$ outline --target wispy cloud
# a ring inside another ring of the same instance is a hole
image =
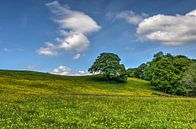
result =
[[[39,55],[50,56],[55,56],[59,55],[59,52],[57,50],[57,46],[51,43],[47,42],[46,44],[45,42],[45,47],[42,47],[37,50],[37,52]]]
[[[76,60],[80,58],[81,56],[81,54],[77,53],[79,54],[74,55],[73,59]]]
[[[37,70],[37,66],[35,64],[31,64],[27,66],[27,69],[30,70],[34,71]]]
[[[6,47],[1,50],[6,53],[13,52],[21,52],[25,50],[21,48],[8,48]]]
[[[137,14],[133,11],[131,11],[125,10],[127,11],[123,11],[121,12],[116,14],[116,18],[121,19],[123,19],[127,21],[128,23],[136,25],[140,23],[142,21],[143,21],[144,18],[148,16],[146,13]]]
[[[3,51],[6,52],[11,52],[12,50],[8,48],[3,48]]]
[[[91,33],[99,31],[101,28],[91,17],[82,12],[78,11],[71,10],[68,6],[64,6],[60,5],[58,1],[54,1],[50,3],[47,3],[46,5],[51,11],[55,16],[54,20],[53,21],[59,25],[59,34],[60,38],[58,37],[55,43],[52,43],[53,45],[52,49],[50,45],[46,45],[46,47],[43,47],[38,50],[38,54],[43,55],[50,55],[54,56],[58,55],[59,52],[58,51],[62,49],[65,51],[71,51],[74,53],[79,53],[83,52],[87,49],[90,44],[90,42],[87,36],[88,36],[89,33]]]

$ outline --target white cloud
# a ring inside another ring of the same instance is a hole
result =
[[[91,17],[82,12],[78,11],[71,10],[69,7],[60,5],[58,2],[59,1],[54,1],[50,3],[47,3],[46,5],[51,11],[55,16],[54,22],[58,24],[60,28],[59,27],[60,36],[62,37],[58,38],[57,37],[57,42],[52,44],[55,46],[55,52],[54,49],[50,49],[49,47],[43,48],[39,48],[43,51],[44,51],[42,55],[53,55],[53,53],[55,53],[54,55],[58,55],[58,51],[61,49],[65,50],[66,51],[71,51],[75,53],[79,53],[83,52],[87,49],[90,44],[90,42],[87,37],[88,34],[91,33],[99,31],[101,28]]]
[[[77,53],[79,54],[77,54],[72,58],[75,60],[79,59],[81,55],[82,54]]]
[[[63,66],[58,66],[60,67],[56,68],[52,71],[52,74],[63,75],[69,75],[71,73],[71,69],[69,67]]]
[[[188,16],[196,16],[196,10],[192,10],[192,11],[186,14]]]
[[[196,10],[194,10],[184,15],[175,15],[175,16],[159,14],[145,19],[141,22],[139,24],[137,29],[137,33],[140,37],[141,38],[145,40],[145,39],[153,41],[157,41],[162,43],[166,45],[181,45],[183,44],[196,42]]]
[[[87,37],[84,34],[75,32],[72,32],[68,33],[66,37],[64,39],[60,39],[58,40],[62,43],[59,44],[59,48],[62,48],[67,51],[82,52],[87,49],[89,45],[89,41]]]
[[[74,11],[65,6],[61,6],[58,2],[59,1],[54,1],[50,3],[45,4],[47,5],[54,14],[58,16],[58,18],[54,20],[60,25],[61,28],[65,29],[69,29],[75,32],[86,33],[95,32],[100,30],[98,29],[102,28],[89,16],[82,12],[76,11]]]
[[[140,15],[139,15],[132,11],[126,11],[128,10],[124,11],[123,11],[117,14],[116,17],[116,18],[121,19],[123,19],[127,21],[128,23],[136,25],[140,23],[142,20],[143,22],[144,17],[147,17],[148,15],[144,13],[143,13]]]
[[[82,76],[89,75],[91,74],[85,71],[79,70],[81,71],[76,72],[74,71],[70,68],[66,66],[60,66],[56,68],[50,73],[59,75],[74,76]]]
[[[58,50],[57,52],[57,47],[53,44],[48,42],[44,44],[46,45],[46,47],[42,47],[37,50],[37,52],[39,55],[48,56],[54,56],[59,55]]]
[[[58,20],[55,21],[58,22],[60,24],[61,28],[66,29],[70,29],[76,32],[85,33],[95,32],[99,30],[101,27],[97,25],[97,24],[92,18],[87,15],[83,14],[85,13],[80,12],[72,11],[74,12],[70,12],[69,16],[63,17],[62,19]]]

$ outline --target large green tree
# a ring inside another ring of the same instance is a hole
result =
[[[179,95],[186,95],[187,88],[183,85],[182,80],[183,77],[185,72],[189,69],[188,68],[192,62],[192,61],[185,56],[180,55],[176,56],[172,56],[171,54],[164,54],[160,52],[156,54],[155,54],[154,58],[144,70],[144,71],[141,76],[143,77],[143,79],[149,80],[152,86],[156,89],[164,92],[167,93]]]
[[[104,76],[105,79],[112,81],[125,82],[127,81],[127,77],[125,68],[123,64],[120,64],[120,60],[122,60],[118,57],[119,56],[113,53],[101,53],[97,58],[94,63],[89,69],[88,71],[91,73],[98,73]]]

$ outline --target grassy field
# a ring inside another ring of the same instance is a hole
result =
[[[191,129],[196,129],[196,98],[187,98],[172,96],[155,91],[151,89],[148,82],[139,79],[129,78],[128,83],[124,84],[117,84],[111,81],[110,83],[102,81],[98,78],[93,76],[85,77],[67,77],[35,72],[15,71],[0,71],[0,128],[34,128],[38,129],[49,128],[53,129],[56,128],[66,128],[81,129],[85,128],[90,129],[108,129],[133,128],[142,129],[151,128],[164,129],[168,128],[172,129],[176,128],[177,129],[184,128]]]

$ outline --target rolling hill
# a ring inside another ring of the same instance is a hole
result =
[[[89,76],[77,77],[53,75],[52,74],[26,71],[16,71],[0,70],[0,128],[75,128],[99,128],[147,128],[196,128],[196,98],[186,98],[168,95],[151,89],[149,83],[146,81],[133,78],[129,78],[127,83],[120,83],[102,81],[99,76]]]

